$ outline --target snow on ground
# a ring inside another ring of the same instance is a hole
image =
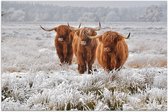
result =
[[[58,57],[57,57],[54,46],[54,40],[55,32],[45,32],[39,28],[39,24],[35,23],[17,23],[13,24],[9,23],[4,23],[1,28],[1,93],[1,101],[2,99],[1,108],[3,110],[69,110],[167,110],[167,37],[166,23],[102,23],[102,27],[110,26],[112,31],[117,31],[126,36],[131,31],[131,37],[127,41],[129,48],[129,57],[123,68],[119,72],[115,71],[109,73],[105,72],[95,61],[94,68],[98,69],[91,75],[85,73],[85,74],[80,75],[77,70],[77,65],[74,58],[73,64],[69,66],[68,65],[60,66]],[[53,27],[59,23],[40,23],[46,27]],[[83,26],[97,26],[97,23],[82,23]],[[72,26],[78,26],[78,23],[71,23]],[[100,34],[109,29],[104,29],[99,32]]]

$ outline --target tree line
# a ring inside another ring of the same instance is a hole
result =
[[[159,4],[161,5],[152,5],[148,7],[140,7],[122,8],[102,7],[78,7],[64,6],[60,6],[53,4],[43,4],[37,3],[15,2],[3,1],[2,4],[2,12],[1,17],[2,15],[2,21],[7,22],[39,22],[37,21],[42,22],[48,21],[59,22],[67,21],[72,22],[95,22],[99,21],[104,22],[161,22],[166,22],[167,20],[167,5]]]

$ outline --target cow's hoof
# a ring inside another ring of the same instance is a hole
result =
[[[95,69],[92,71],[96,72],[99,70]]]

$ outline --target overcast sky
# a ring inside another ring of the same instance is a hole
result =
[[[17,2],[22,2],[26,3],[24,2],[28,3],[26,2],[33,3],[31,2],[36,3],[37,3],[37,2],[41,4],[54,4],[60,6],[66,6],[81,7],[145,7],[143,6],[147,7],[145,6],[156,5],[165,4],[165,6],[167,2],[165,1],[69,1],[71,0],[67,1],[36,1],[38,0],[34,1],[26,1],[28,2],[24,1],[20,0],[21,1],[14,1]],[[11,2],[9,1],[4,1],[7,2]],[[15,0],[10,0],[13,1]]]
[[[82,7],[140,7],[153,5],[166,4],[166,2],[162,1],[62,1],[50,2],[46,1],[48,2],[42,2],[45,4],[49,3],[50,5],[50,3],[55,4],[59,6],[67,6]]]

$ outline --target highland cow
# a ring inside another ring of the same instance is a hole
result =
[[[120,34],[116,32],[110,31],[108,31],[103,34],[98,36],[95,36],[89,37],[94,39],[97,38],[98,38],[99,42],[96,50],[96,57],[98,61],[98,62],[105,70],[109,71],[114,70],[118,70],[123,66],[126,61],[128,57],[128,47],[125,41],[125,39],[128,39],[130,35],[130,32],[129,35],[126,37],[125,37]]]
[[[89,75],[92,71],[92,66],[94,62],[96,57],[95,52],[96,54],[97,40],[95,39],[90,39],[89,36],[95,36],[97,35],[96,31],[100,30],[101,25],[99,22],[99,27],[97,28],[91,28],[85,27],[78,30],[76,32],[74,36],[73,45],[72,43],[73,47],[73,51],[77,58],[78,68],[79,73],[82,74],[86,71],[88,70]]]
[[[74,27],[70,27],[69,24],[67,25],[61,25],[50,29],[46,29],[41,26],[40,26],[43,30],[48,31],[55,31],[57,34],[55,38],[55,45],[57,54],[60,60],[61,64],[66,63],[71,64],[72,62],[73,55],[72,44],[74,33],[75,29]],[[81,24],[80,24],[78,28],[80,28]]]

